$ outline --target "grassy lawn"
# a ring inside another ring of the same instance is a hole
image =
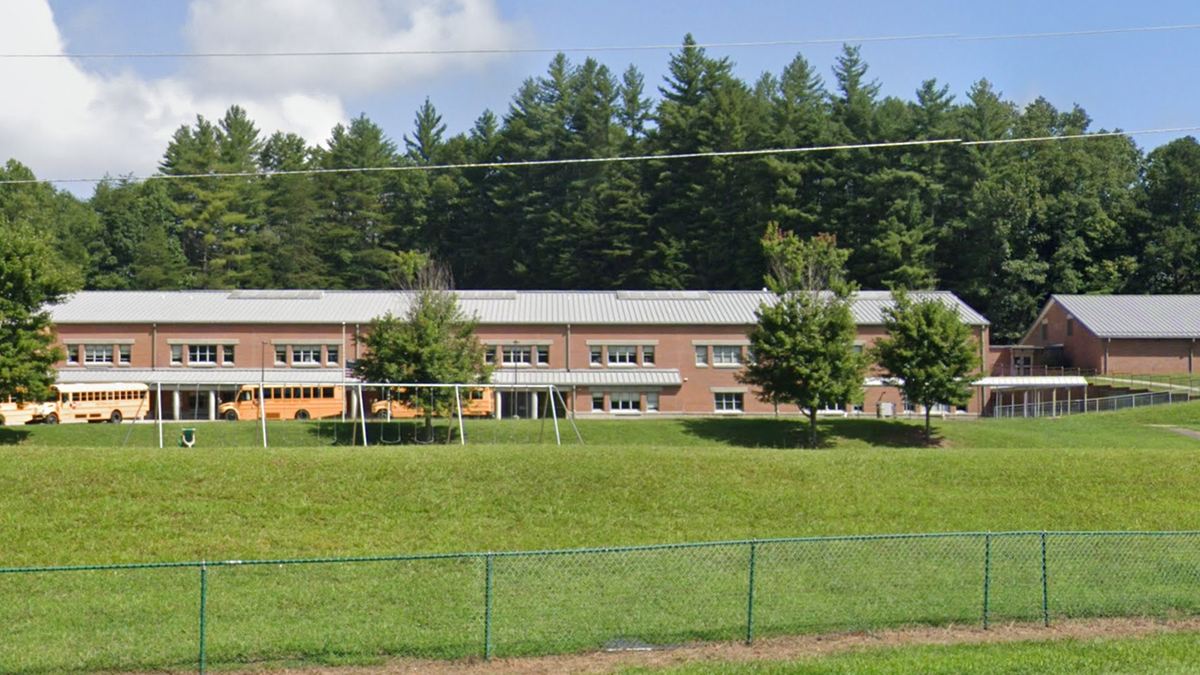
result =
[[[518,551],[776,538],[904,533],[1108,530],[1200,530],[1200,442],[1148,424],[1185,425],[1200,417],[1200,403],[1058,419],[938,422],[939,447],[919,448],[917,423],[866,419],[823,421],[824,448],[797,449],[803,423],[787,419],[580,420],[585,445],[552,445],[552,429],[535,421],[472,421],[466,432],[471,445],[333,445],[334,424],[273,423],[273,448],[254,447],[262,432],[254,424],[198,424],[199,447],[157,449],[154,425],[0,427],[0,567]],[[738,639],[746,631],[748,545],[498,558],[492,562],[492,632],[483,634],[489,567],[484,557],[338,564],[222,566],[207,570],[208,655],[213,664],[272,662],[368,663],[385,655],[463,656],[480,654],[488,637],[499,656],[597,648],[625,638],[653,643]],[[981,536],[762,544],[757,550],[755,630],[760,635],[981,620],[985,539]],[[197,658],[199,568],[0,575],[0,671],[26,673],[189,667]],[[1196,536],[1142,542],[1109,538],[1055,539],[1050,546],[1052,617],[1195,614]],[[1041,617],[1040,542],[1037,534],[993,540],[989,608],[995,620]],[[404,436],[375,425],[368,434]]]
[[[627,675],[835,675],[909,675],[913,673],[936,675],[1140,675],[1146,673],[1166,675],[1194,675],[1200,672],[1200,635],[1178,634],[1132,639],[1086,640],[979,645],[929,646],[866,650],[839,655],[807,658],[789,662],[735,663],[701,663],[675,668],[626,670]]]

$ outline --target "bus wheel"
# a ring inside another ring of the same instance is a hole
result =
[[[226,421],[238,421],[238,415],[236,411],[232,410],[227,410],[223,416]]]
[[[44,418],[45,425],[46,424],[54,425],[59,423],[59,416],[55,413],[51,413]]]
[[[296,420],[310,420],[310,416],[309,411],[301,409],[296,412],[295,417]]]
[[[110,423],[117,424],[121,423],[123,419],[122,414],[120,410],[114,410],[111,414],[109,419]]]

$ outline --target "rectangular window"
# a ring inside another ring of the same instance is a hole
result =
[[[654,365],[655,363],[656,350],[654,346],[650,345],[642,346],[642,364],[647,366]]]
[[[182,365],[183,359],[183,349],[182,345],[170,345],[170,360],[171,365]]]
[[[592,394],[592,411],[604,411],[604,394],[598,392]]]
[[[326,364],[334,366],[339,365],[340,361],[340,346],[336,345],[326,345]]]
[[[602,346],[594,345],[589,347],[590,357],[590,365],[602,365],[603,361]]]
[[[744,394],[740,393],[714,393],[714,407],[717,412],[741,412],[743,408]]]
[[[1042,340],[1048,340],[1048,325],[1046,322],[1042,322],[1040,329],[1040,335]]]
[[[217,362],[217,345],[189,345],[188,352],[188,359],[189,365],[215,365]]]
[[[637,392],[615,392],[610,394],[610,409],[613,411],[640,411],[640,394]]]
[[[227,366],[231,366],[235,364],[235,345],[224,345],[222,348],[222,363]]]
[[[695,362],[697,366],[708,366],[708,346],[695,346]]]
[[[538,346],[536,349],[536,363],[539,365],[549,365],[549,346]]]
[[[130,365],[131,361],[131,345],[118,345],[118,363],[121,365]]]
[[[489,365],[494,365],[496,361],[496,351],[495,347],[490,346],[486,346],[484,354],[485,363]]]
[[[292,361],[293,365],[299,364],[310,365],[319,365],[321,357],[321,347],[318,345],[294,345],[292,348]]]
[[[1074,321],[1071,317],[1066,320],[1066,335],[1069,337],[1073,335],[1073,329]]]
[[[98,365],[98,364],[109,365],[113,364],[113,349],[112,345],[85,345],[84,350],[84,360],[85,364],[89,364]]]
[[[79,345],[67,344],[63,346],[66,353],[66,364],[71,365],[79,365]]]
[[[713,346],[713,365],[742,365],[742,347],[738,346]]]
[[[636,364],[637,360],[637,347],[633,346],[607,346],[607,362],[611,365],[629,365]]]
[[[287,362],[288,345],[275,345],[275,365],[280,366],[285,366]]]
[[[502,365],[529,365],[532,361],[532,348],[527,346],[502,347]]]
[[[656,392],[647,392],[645,395],[645,410],[648,412],[657,412],[659,409],[659,394]]]

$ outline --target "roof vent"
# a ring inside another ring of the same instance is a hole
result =
[[[661,300],[684,301],[707,301],[712,299],[708,291],[687,291],[665,290],[663,291],[617,291],[617,297],[621,300]]]
[[[230,293],[227,299],[236,300],[316,300],[323,298],[324,292],[319,290],[238,290]]]

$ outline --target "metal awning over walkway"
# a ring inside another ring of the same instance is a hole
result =
[[[982,379],[971,383],[975,386],[1015,389],[1052,389],[1085,387],[1089,384],[1086,378],[1078,376],[995,376]]]

